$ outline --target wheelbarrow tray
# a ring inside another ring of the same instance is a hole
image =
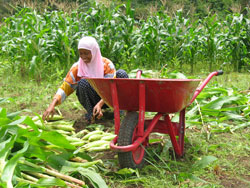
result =
[[[140,83],[145,83],[145,100],[146,102],[145,111],[151,112],[170,113],[174,113],[179,112],[187,106],[193,96],[196,89],[201,81],[200,79],[142,79],[112,78],[87,78],[88,81],[108,106],[113,107],[112,94],[111,84],[115,83],[117,90],[118,101],[120,110],[135,111],[139,111],[139,87]]]

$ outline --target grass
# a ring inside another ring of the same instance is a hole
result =
[[[212,84],[216,82],[220,85],[227,88],[231,87],[236,88],[243,91],[248,90],[250,90],[250,74],[248,73],[226,73],[222,76],[219,76],[212,79],[211,82]]]
[[[232,134],[231,133],[213,134],[210,140],[206,140],[206,136],[200,131],[196,131],[188,129],[187,130],[185,150],[186,152],[183,158],[175,159],[171,150],[164,153],[165,142],[170,142],[167,138],[162,140],[162,144],[152,145],[148,148],[149,155],[147,158],[151,164],[149,164],[139,171],[139,177],[134,174],[129,177],[123,177],[121,176],[114,178],[114,176],[110,176],[106,179],[110,182],[111,187],[116,187],[118,181],[119,183],[119,187],[158,187],[162,188],[167,187],[240,187],[244,188],[250,186],[249,159],[249,141],[250,129],[248,128]],[[213,156],[217,158],[217,160],[204,168],[195,168],[195,163],[204,156]]]
[[[249,145],[250,139],[250,128],[241,129],[233,133],[212,133],[209,141],[203,129],[196,127],[191,127],[186,130],[185,153],[184,157],[177,159],[174,155],[168,136],[158,137],[162,140],[156,144],[152,144],[147,149],[148,154],[147,157],[148,164],[141,170],[131,171],[120,173],[117,161],[117,154],[112,152],[104,153],[99,157],[103,159],[105,166],[101,172],[107,183],[110,187],[149,187],[155,187],[159,188],[172,187],[243,187],[241,188],[250,187],[250,149]],[[14,75],[10,77],[5,71],[1,70],[0,83],[0,96],[4,98],[13,98],[10,102],[2,104],[0,106],[6,108],[8,112],[13,112],[25,109],[29,109],[37,113],[42,114],[52,100],[54,94],[61,83],[62,78],[52,81],[43,80],[39,83],[32,80],[24,80],[18,76]],[[235,87],[242,91],[249,90],[250,84],[250,75],[246,73],[230,73],[223,76],[213,78],[210,84],[217,84],[226,87]],[[85,112],[79,103],[75,94],[72,94],[64,103],[58,107],[66,119],[78,120]],[[212,156],[218,159],[201,168],[196,166],[197,162],[205,156]],[[206,78],[204,74],[196,77]]]

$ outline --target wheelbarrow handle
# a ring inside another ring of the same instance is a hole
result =
[[[209,74],[208,76],[196,90],[188,106],[193,102],[203,89],[208,83],[211,79],[213,76],[218,76],[223,74],[223,71],[221,70],[217,71],[215,71]]]
[[[216,71],[217,73],[217,75],[215,76],[223,75],[224,72],[221,70]]]
[[[138,70],[136,76],[136,78],[141,78],[142,70]]]

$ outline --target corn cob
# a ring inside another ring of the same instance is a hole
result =
[[[68,141],[71,142],[82,142],[82,140],[78,138],[70,136],[65,136]]]
[[[60,115],[55,114],[55,115],[52,116],[54,117],[50,117],[49,116],[48,121],[56,121],[61,120],[64,118],[62,117],[64,116]]]
[[[90,142],[99,140],[104,136],[102,134],[98,134],[96,135],[92,135],[88,138],[88,142],[89,140]]]
[[[65,121],[61,120],[60,121],[48,122],[45,124],[49,125],[64,125],[73,126],[74,122],[72,121]]]
[[[116,136],[117,135],[107,135],[109,136],[104,136],[100,139],[102,140],[109,141],[113,140]]]
[[[95,130],[95,131],[90,132],[82,138],[84,140],[88,140],[90,136],[94,135],[98,135],[103,134],[103,131],[99,130]]]
[[[87,148],[86,151],[93,152],[104,151],[110,149],[110,145],[108,144],[104,144],[104,145],[97,147],[95,147]]]
[[[79,141],[77,142],[71,142],[71,145],[76,146],[82,146],[87,143],[84,141]]]
[[[94,161],[82,163],[80,162],[75,162],[67,161],[64,163],[68,166],[75,167],[75,168],[80,167],[87,168],[92,166],[96,164],[103,164],[102,160],[96,160]]]
[[[90,132],[86,129],[84,129],[75,134],[75,137],[80,138],[81,138]]]
[[[102,140],[98,140],[96,141],[87,143],[87,144],[83,146],[83,149],[85,149],[93,147],[97,147],[101,146],[105,144],[109,144],[111,142],[103,140]]]
[[[74,128],[72,126],[66,125],[60,124],[62,125],[58,124],[59,125],[53,124],[51,124],[47,126],[53,129],[58,129],[66,131],[74,131]]]
[[[55,130],[59,133],[65,135],[70,135],[71,133],[72,132],[61,130]]]

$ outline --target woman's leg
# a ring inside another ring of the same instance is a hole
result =
[[[99,102],[101,98],[100,97],[97,93],[87,81],[88,80],[82,79],[78,82],[77,90],[76,88],[76,94],[81,104],[86,110],[87,111],[86,118],[89,121],[91,121],[93,109],[95,105]],[[116,71],[116,78],[128,78],[126,71],[120,69]],[[106,104],[102,107],[104,108],[107,108],[108,106]]]
[[[85,116],[87,121],[91,121],[93,109],[95,105],[99,102],[101,98],[100,97],[92,87],[85,79],[81,79],[78,83],[78,85],[76,90],[76,94],[82,106],[86,109],[87,113]]]

